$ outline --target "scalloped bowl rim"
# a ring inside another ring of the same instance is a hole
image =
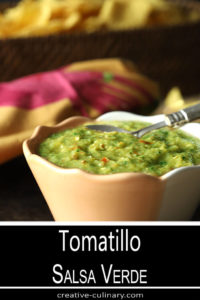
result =
[[[63,129],[72,122],[76,121],[80,124],[90,121],[104,121],[113,120],[128,121],[138,120],[151,123],[155,123],[160,121],[164,119],[164,114],[162,114],[151,116],[145,116],[123,111],[115,111],[106,113],[100,116],[94,120],[81,116],[76,116],[70,117],[55,125],[49,126],[37,126],[34,131],[31,137],[23,142],[23,149],[28,155],[57,172],[61,173],[70,174],[78,174],[78,173],[96,180],[105,181],[109,180],[110,181],[114,180],[116,181],[133,177],[146,176],[153,179],[158,180],[164,180],[173,175],[188,170],[196,168],[200,168],[200,165],[180,167],[170,171],[161,176],[158,177],[139,172],[125,172],[110,174],[95,174],[76,168],[63,168],[56,165],[50,162],[46,159],[35,153],[35,151],[31,151],[29,147],[31,143],[35,141],[40,134],[48,129],[50,135],[52,129]],[[195,137],[200,139],[200,123],[189,123],[182,126],[181,130]],[[199,129],[199,135],[193,133],[191,129],[195,128],[195,127]],[[73,126],[69,127],[73,129]],[[35,143],[39,145],[41,141],[39,143]]]

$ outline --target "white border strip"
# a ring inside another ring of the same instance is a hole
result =
[[[1,288],[0,286],[0,290],[13,289],[18,289],[16,290],[22,289],[26,290],[35,289],[41,290],[42,289],[46,290],[51,289],[49,290],[58,289],[85,289],[94,289],[92,290],[99,289],[139,289],[143,290],[154,289],[158,290],[163,289],[184,289],[182,290],[191,289],[200,289],[200,286],[129,286],[131,287],[123,286],[98,286],[72,286],[74,287],[70,286],[36,286],[2,286]]]
[[[0,221],[0,226],[92,226],[143,226],[200,226],[200,221],[129,221],[123,222],[125,221],[117,221],[119,222],[113,221],[91,221],[87,222],[83,221],[82,222],[70,221],[66,222],[50,221],[28,221],[24,222],[20,221],[11,221],[13,222],[7,221]]]

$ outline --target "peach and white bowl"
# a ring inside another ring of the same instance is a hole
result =
[[[98,175],[88,173],[79,169],[65,169],[57,166],[49,162],[37,154],[37,150],[40,143],[48,136],[52,133],[76,126],[90,120],[84,117],[71,117],[55,126],[50,127],[44,126],[40,126],[36,128],[31,138],[27,140],[23,143],[23,151],[30,168],[56,221],[153,221],[157,220],[162,221],[181,221],[190,220],[200,201],[200,166],[183,167],[171,171],[160,177],[156,177],[140,173],[122,173],[107,175]],[[97,120],[105,121],[112,120],[138,120],[151,123],[155,123],[163,120],[164,115],[159,115],[148,117],[120,111],[107,113],[99,117]],[[182,130],[200,139],[200,123],[191,123],[183,126]]]

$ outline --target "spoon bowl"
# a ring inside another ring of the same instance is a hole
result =
[[[114,126],[110,125],[102,124],[86,125],[87,128],[90,129],[105,132],[114,132],[112,131],[118,132],[127,133],[132,135],[138,138],[140,138],[147,133],[153,130],[161,128],[167,126],[165,122],[166,121],[161,121],[161,122],[148,126],[136,131],[130,131]]]
[[[163,121],[154,124],[143,128],[137,131],[128,131],[115,126],[100,124],[90,125],[86,125],[87,128],[94,130],[102,131],[107,132],[112,132],[112,131],[128,133],[138,138],[142,137],[142,136],[151,131],[161,128],[169,126],[170,127],[176,127],[192,121],[198,119],[200,116],[200,103],[197,104],[189,107],[187,107],[187,108],[171,114],[165,115]]]

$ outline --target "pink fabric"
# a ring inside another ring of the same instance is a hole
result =
[[[126,92],[109,84],[104,77],[104,73],[93,71],[83,71],[67,72],[62,69],[30,75],[7,83],[0,83],[0,107],[5,106],[9,106],[26,109],[33,109],[68,98],[76,110],[81,114],[87,116],[85,105],[90,106],[95,109],[101,114],[112,109],[131,110],[140,106],[140,101],[141,100]],[[129,80],[120,76],[111,74],[112,79],[139,91],[143,95],[147,96],[150,103],[152,100],[152,95],[143,87],[132,80]],[[111,94],[115,91],[115,95]]]
[[[83,115],[87,115],[84,106],[84,99],[88,104],[92,104],[96,99],[97,93],[99,89],[99,83],[102,79],[102,73],[84,71],[78,72],[66,73],[61,70],[55,70],[57,71],[45,72],[32,75],[5,83],[0,84],[0,106],[11,106],[26,109],[33,109],[55,102],[68,98],[79,112]],[[103,107],[97,104],[96,108]]]
[[[0,106],[13,106],[28,109],[32,109],[54,102],[58,101],[65,98],[69,98],[77,104],[80,105],[79,100],[77,96],[77,92],[72,85],[69,80],[66,80],[63,75],[61,71],[53,71],[51,72],[46,72],[21,78],[7,83],[0,84]]]

